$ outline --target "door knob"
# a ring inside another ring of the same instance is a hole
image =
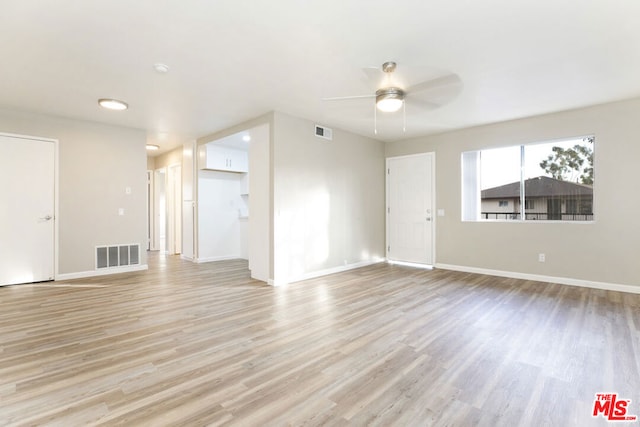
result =
[[[42,220],[48,221],[52,219],[52,216],[50,215],[46,215],[46,216],[39,218]]]

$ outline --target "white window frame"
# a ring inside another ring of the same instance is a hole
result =
[[[592,220],[526,220],[525,172],[524,168],[525,160],[525,147],[535,145],[561,143],[569,141],[590,138],[595,139],[595,135],[589,134],[582,136],[524,143],[499,147],[490,147],[461,153],[461,173],[462,177],[461,200],[461,221],[466,222],[484,222],[535,223],[539,224],[552,223],[589,224],[595,223],[596,215],[595,184],[592,199]],[[481,213],[481,152],[486,149],[520,147],[520,208],[519,219],[483,219]],[[595,177],[595,141],[593,147],[594,159],[593,172]]]

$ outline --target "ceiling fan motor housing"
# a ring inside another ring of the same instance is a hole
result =
[[[397,99],[404,100],[405,93],[402,89],[394,87],[390,87],[388,88],[383,88],[376,91],[376,102],[385,99]]]
[[[388,73],[395,71],[396,67],[396,63],[391,61],[389,62],[387,62],[383,63],[382,68],[383,72]]]

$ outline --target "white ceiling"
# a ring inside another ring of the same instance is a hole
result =
[[[251,133],[250,130],[245,131],[230,135],[223,138],[219,139],[209,142],[209,144],[213,144],[217,145],[231,148],[239,150],[248,151],[249,149]],[[244,139],[249,136],[248,140]]]
[[[398,62],[398,72],[410,85],[451,71],[459,75],[464,85],[458,97],[441,108],[429,111],[407,110],[406,133],[402,129],[402,114],[378,115],[378,139],[392,141],[454,129],[640,96],[640,2],[636,0],[384,0],[87,0],[0,0],[0,108],[30,111],[146,129],[149,141],[166,149],[184,140],[212,133],[273,110],[307,118],[321,124],[374,137],[373,100],[322,102],[323,97],[371,94],[375,89],[366,79],[362,69],[391,60]],[[98,97],[119,98],[131,106],[126,112],[104,111],[97,106]],[[153,64],[161,62],[171,67],[168,74],[155,73]]]

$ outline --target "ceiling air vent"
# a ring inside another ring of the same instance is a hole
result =
[[[332,140],[332,129],[318,125],[315,125],[315,136],[329,140]]]

